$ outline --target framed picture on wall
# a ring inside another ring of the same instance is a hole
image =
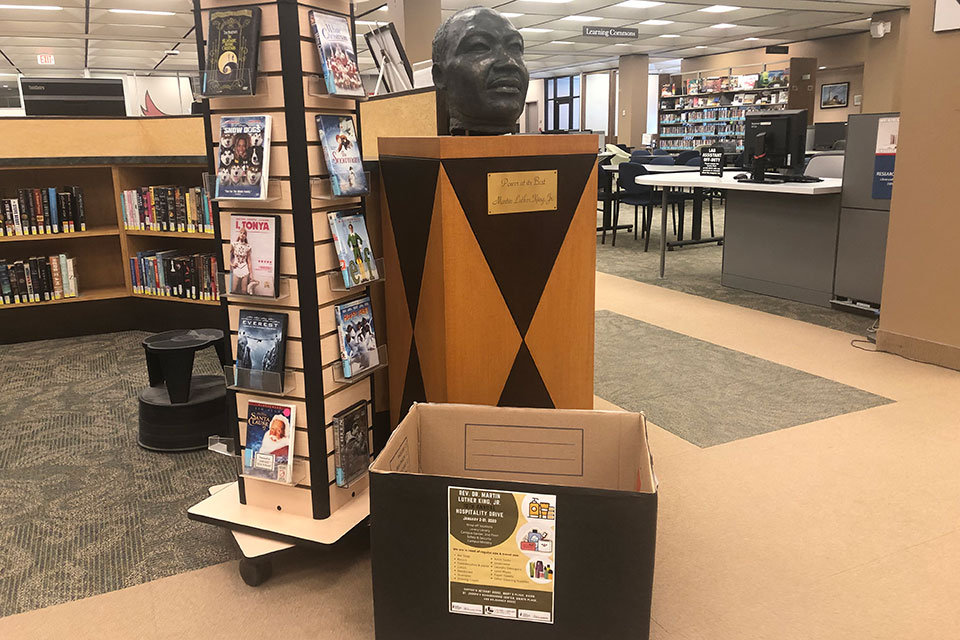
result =
[[[825,109],[830,108],[847,108],[849,101],[849,96],[850,82],[840,83],[824,84],[821,88],[821,108]]]
[[[936,0],[935,9],[935,14],[934,31],[937,32],[960,29],[960,0]]]

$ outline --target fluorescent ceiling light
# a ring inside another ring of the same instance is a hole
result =
[[[644,25],[656,26],[660,26],[672,24],[675,22],[670,20],[650,19],[640,23]]]
[[[665,3],[660,1],[646,0],[628,0],[615,5],[618,7],[636,9],[645,9],[663,5]]]
[[[738,25],[727,23],[721,23],[713,25],[712,24],[711,28],[720,29],[727,29],[736,27]]]
[[[756,37],[749,37],[744,39],[747,41],[757,41],[761,39],[757,37]]]
[[[705,45],[699,45],[695,47],[697,48],[695,49],[705,49],[709,47]]]
[[[601,17],[580,15],[572,15],[561,18],[562,20],[571,21],[586,22],[590,22],[597,21],[602,19]]]
[[[509,19],[510,18],[515,18],[524,16],[525,14],[521,13],[507,12],[501,12],[500,15]]]
[[[175,12],[165,11],[144,10],[128,9],[117,9],[115,8],[107,10],[112,13],[127,14],[153,15],[160,16],[173,16],[177,14]]]
[[[571,45],[576,44],[575,42],[562,40],[554,40],[556,41],[552,41],[548,44],[560,44]]]
[[[521,32],[534,33],[546,33],[551,32],[554,30],[543,28],[529,27],[525,27],[518,30]]]
[[[674,34],[663,34],[658,37],[665,38],[678,38],[681,36]]]
[[[820,65],[819,70],[824,70],[828,68],[825,66],[821,66]]]
[[[0,5],[0,9],[21,10],[57,11],[63,10],[63,7],[59,6],[45,5],[16,5],[4,4]]]
[[[715,5],[698,10],[702,12],[715,13],[724,13],[733,11],[741,9],[736,6],[720,5]]]

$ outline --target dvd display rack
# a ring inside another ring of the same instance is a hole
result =
[[[309,24],[309,11],[318,10],[346,17],[354,30],[352,4],[347,0],[317,0],[308,5],[289,0],[258,3],[261,13],[259,68],[254,95],[208,96],[204,106],[210,171],[218,154],[219,121],[225,115],[271,115],[270,194],[269,201],[218,200],[213,205],[217,238],[223,245],[223,265],[229,265],[229,231],[231,214],[266,213],[280,216],[280,298],[270,299],[225,296],[223,323],[229,328],[231,353],[235,353],[240,309],[253,309],[284,313],[288,316],[284,383],[269,393],[231,385],[236,411],[236,441],[244,445],[247,402],[258,399],[296,404],[293,485],[240,476],[236,482],[211,489],[211,496],[188,510],[189,518],[232,529],[243,550],[246,533],[288,543],[334,543],[369,515],[368,482],[365,478],[344,489],[335,483],[333,416],[360,401],[373,402],[373,376],[345,380],[338,374],[342,369],[334,306],[369,294],[370,283],[348,290],[334,285],[340,267],[327,216],[330,211],[364,208],[364,198],[336,198],[329,195],[329,176],[315,122],[317,114],[353,115],[359,130],[357,100],[310,90],[323,70]],[[226,0],[194,0],[199,59],[203,65],[209,11],[235,4]]]
[[[798,82],[808,82],[809,59],[795,58],[788,61],[661,76],[658,125],[659,148],[670,151],[687,151],[710,145],[720,145],[737,152],[742,151],[746,114],[750,112],[780,111],[787,109],[810,108],[809,97],[797,90]]]
[[[0,190],[5,198],[16,197],[18,189],[73,185],[82,189],[86,230],[67,233],[0,236],[0,257],[9,263],[38,255],[66,254],[77,258],[78,296],[42,302],[0,305],[5,330],[0,343],[133,329],[158,330],[206,325],[215,320],[218,301],[146,296],[135,292],[128,261],[140,251],[174,249],[186,253],[213,253],[217,248],[213,233],[151,231],[126,228],[123,209],[123,190],[152,185],[199,186],[206,163],[202,119],[195,117],[163,117],[159,118],[0,118],[0,134],[9,142],[0,153]]]

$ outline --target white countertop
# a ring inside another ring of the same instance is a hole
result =
[[[682,165],[644,165],[648,172],[653,173],[667,174],[670,173],[680,173],[699,172],[700,168],[698,167]],[[608,171],[617,172],[619,171],[619,165],[601,165],[601,168]]]
[[[725,189],[732,190],[777,193],[807,195],[823,195],[840,193],[842,189],[842,179],[834,178],[825,178],[822,182],[812,183],[794,183],[770,184],[742,183],[735,180],[734,176],[745,172],[739,169],[734,171],[726,170],[722,178],[701,176],[684,173],[671,173],[659,175],[645,175],[636,177],[636,184],[659,187]]]

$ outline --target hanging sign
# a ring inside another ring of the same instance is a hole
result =
[[[612,39],[638,39],[639,35],[638,29],[634,28],[620,28],[608,27],[582,26],[582,36]]]
[[[556,536],[556,496],[450,486],[448,490],[449,613],[553,624],[554,619],[554,596]]]
[[[54,65],[55,61],[54,54],[50,53],[43,53],[37,55],[37,60],[38,64],[43,65]]]
[[[879,118],[878,126],[872,194],[873,199],[891,200],[892,196],[896,155],[899,133],[899,117]]]
[[[724,155],[725,151],[723,147],[715,146],[703,148],[701,151],[701,162],[700,175],[711,177],[723,177]]]

